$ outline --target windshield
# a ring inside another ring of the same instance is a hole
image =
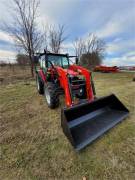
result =
[[[60,66],[64,68],[68,68],[69,64],[69,61],[67,57],[66,56],[52,55],[48,55],[48,61],[51,61],[53,65],[58,66]]]

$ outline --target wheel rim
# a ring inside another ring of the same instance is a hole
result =
[[[50,99],[51,101],[50,94],[47,88],[45,88],[45,93],[46,99],[48,104],[50,105]]]

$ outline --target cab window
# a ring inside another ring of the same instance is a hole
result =
[[[48,55],[48,61],[52,61],[50,62],[55,66],[60,66],[64,68],[68,68],[69,64],[69,61],[67,57],[66,56],[52,55]],[[50,67],[50,63],[48,63],[49,68]]]
[[[45,68],[45,56],[41,56],[39,61],[40,65],[41,68]]]

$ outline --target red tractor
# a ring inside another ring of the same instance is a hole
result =
[[[59,103],[59,95],[64,94],[66,107],[62,108],[61,115],[61,123],[63,131],[71,143],[77,151],[83,148],[108,130],[121,121],[128,115],[129,111],[113,94],[106,97],[98,98],[95,97],[95,90],[91,72],[84,68],[80,66],[76,65],[78,63],[78,59],[76,58],[76,64],[71,64],[70,63],[70,57],[74,57],[67,54],[56,54],[44,51],[44,53],[41,53],[34,57],[35,62],[39,62],[40,66],[35,68],[36,74],[36,79],[37,87],[39,94],[43,94],[47,103],[50,108],[54,108],[58,107]]]

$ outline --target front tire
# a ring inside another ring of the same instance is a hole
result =
[[[52,109],[56,108],[56,106],[57,108],[59,104],[59,100],[58,89],[56,85],[50,82],[49,82],[45,84],[44,87],[44,95],[48,106]]]

